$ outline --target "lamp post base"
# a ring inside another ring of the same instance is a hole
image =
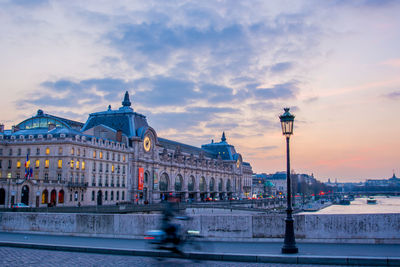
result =
[[[282,253],[285,254],[294,254],[298,253],[298,248],[294,246],[295,247],[283,247],[282,249]]]

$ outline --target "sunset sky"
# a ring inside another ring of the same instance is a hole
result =
[[[285,143],[278,117],[287,105],[296,116],[294,134],[291,139],[292,167],[295,172],[314,174],[319,180],[336,179],[341,182],[359,181],[371,178],[390,178],[393,170],[400,176],[400,22],[400,1],[369,0],[349,1],[340,0],[332,1],[256,1],[90,1],[0,0],[0,103],[1,121],[7,129],[42,109],[47,113],[85,122],[89,113],[105,110],[110,103],[113,109],[120,107],[125,90],[130,92],[134,110],[147,116],[148,123],[157,131],[159,136],[198,146],[219,139],[224,130],[228,142],[234,145],[245,161],[250,162],[254,172],[273,172],[285,170]]]

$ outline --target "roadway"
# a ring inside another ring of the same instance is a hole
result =
[[[319,243],[298,243],[299,253],[294,255],[284,255],[280,253],[282,242],[229,242],[203,241],[201,251],[186,250],[185,258],[208,260],[252,262],[268,262],[298,264],[296,263],[309,264],[366,265],[376,265],[380,266],[391,265],[396,265],[400,266],[400,244],[341,244]],[[143,256],[167,258],[168,257],[180,257],[171,253],[162,251],[157,251],[149,247],[145,240],[87,237],[56,235],[26,234],[18,233],[0,232],[0,246],[5,247],[36,249],[91,253],[127,256]]]

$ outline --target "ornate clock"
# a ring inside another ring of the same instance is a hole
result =
[[[147,152],[149,152],[151,147],[151,138],[150,140],[149,136],[145,136],[143,143],[144,150]]]

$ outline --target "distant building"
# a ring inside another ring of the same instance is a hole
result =
[[[243,162],[242,155],[236,152],[235,147],[228,143],[224,133],[220,142],[206,144],[200,148],[159,137],[154,129],[149,126],[144,115],[134,112],[127,91],[119,109],[113,111],[109,105],[108,110],[90,114],[86,124],[48,114],[39,109],[36,115],[19,123],[10,130],[5,130],[4,125],[0,125],[0,207],[8,207],[14,203],[22,202],[34,207],[51,205],[64,206],[89,205],[112,205],[120,202],[151,203],[166,200],[171,194],[179,197],[183,200],[204,200],[209,197],[222,199],[234,197],[243,197],[250,194],[252,170],[250,163]],[[25,167],[28,161],[30,166]]]

